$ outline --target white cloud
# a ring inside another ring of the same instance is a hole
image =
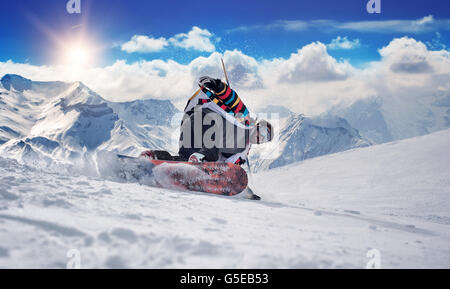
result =
[[[207,30],[195,26],[187,33],[180,33],[168,39],[163,37],[155,38],[143,35],[134,35],[131,40],[121,45],[121,49],[129,53],[144,53],[157,52],[162,50],[170,45],[177,47],[205,52],[211,52],[215,51],[215,46],[212,41],[214,35]],[[220,38],[216,37],[215,40],[220,42]]]
[[[301,31],[309,29],[318,29],[322,31],[339,31],[341,30],[376,33],[420,33],[439,30],[450,30],[450,19],[435,19],[432,14],[419,19],[407,20],[388,20],[378,21],[380,20],[364,21],[342,22],[331,20],[312,20],[308,21],[298,20],[279,20],[268,24],[260,25],[241,26],[228,31],[229,33],[238,32],[246,32],[264,29],[283,29],[289,31]]]
[[[171,60],[166,61],[158,60],[129,63],[123,60],[119,60],[109,66],[97,68],[88,68],[75,72],[69,68],[64,66],[37,66],[26,64],[15,63],[11,61],[4,62],[0,62],[0,77],[8,73],[18,74],[30,79],[38,81],[52,81],[57,80],[69,82],[81,81],[98,93],[107,100],[116,101],[127,101],[144,98],[166,99],[170,99],[181,107],[186,100],[186,95],[192,91],[195,80],[190,75],[188,66],[180,64]]]
[[[192,49],[205,52],[211,52],[215,51],[215,45],[211,41],[213,34],[206,29],[202,29],[196,26],[195,26],[187,33],[181,33],[176,35],[169,39],[170,43],[175,46],[187,49]]]
[[[423,25],[434,22],[435,20],[433,15],[428,15],[430,16],[426,16],[421,19],[420,19],[415,22],[419,25]]]
[[[327,46],[329,49],[336,50],[342,49],[347,50],[358,48],[361,46],[360,40],[359,39],[349,40],[346,36],[344,37],[337,36],[337,38],[333,39]]]
[[[288,20],[280,20],[270,25],[270,28],[276,28],[280,27],[288,31],[300,31],[305,30],[307,29],[309,25],[308,22],[304,21]]]
[[[121,49],[129,53],[136,53],[134,52],[142,53],[157,52],[162,50],[168,46],[168,41],[163,37],[157,38],[153,38],[143,35],[134,35],[131,40],[121,45]]]
[[[216,52],[207,57],[200,57],[192,61],[189,66],[191,75],[195,78],[206,75],[217,78],[224,79],[224,73],[221,64],[221,58],[223,57],[230,82],[233,87],[238,87],[241,89],[262,88],[263,84],[258,72],[259,63],[252,57],[248,56],[237,50],[232,51],[226,51],[223,55]]]
[[[317,42],[305,46],[296,53],[292,54],[290,58],[280,64],[282,72],[280,76],[280,81],[285,82],[303,82],[308,81],[321,82],[341,80],[344,80],[351,74],[352,66],[346,62],[339,62],[328,54],[326,47],[323,43]]]
[[[362,32],[387,33],[399,32],[402,33],[419,33],[428,31],[440,28],[444,25],[446,21],[436,21],[432,15],[431,15],[415,20],[395,20],[373,21],[345,22],[341,23],[337,21],[334,25],[336,29],[351,30]]]
[[[435,70],[439,71],[442,70],[441,66],[446,64],[450,66],[450,58],[449,60],[450,53],[444,50],[442,51],[430,51],[424,43],[408,37],[404,37],[402,38],[394,39],[389,45],[379,50],[380,55],[383,57],[383,61],[393,72],[400,73],[416,74],[429,73],[433,72]]]
[[[396,39],[387,46],[379,50],[380,54],[393,72],[406,73],[412,74],[429,72],[433,69],[427,60],[427,47],[422,43],[406,37],[400,39]]]
[[[295,20],[279,20],[272,23],[267,24],[255,25],[249,25],[241,26],[231,29],[227,31],[228,33],[239,32],[248,32],[256,30],[262,30],[283,29],[287,31],[301,31],[305,30],[309,27],[309,23],[305,21]]]
[[[323,43],[317,42],[304,46],[288,58],[279,58],[268,60],[258,60],[239,51],[226,51],[223,56],[228,70],[232,85],[251,110],[272,104],[283,105],[296,112],[311,115],[322,113],[334,105],[351,103],[358,99],[377,95],[389,98],[426,98],[438,91],[450,93],[450,51],[430,51],[422,42],[406,37],[393,40],[380,50],[381,60],[366,65],[364,69],[353,68],[349,63],[337,60],[328,54],[326,47]],[[198,57],[188,64],[181,64],[172,60],[165,61],[161,60],[145,61],[130,63],[120,60],[107,67],[91,68],[75,72],[63,66],[36,66],[9,61],[0,63],[0,77],[7,73],[15,73],[34,80],[49,81],[57,80],[66,81],[81,81],[105,98],[114,101],[126,101],[143,98],[171,99],[181,110],[195,89],[198,76],[206,74],[215,77],[224,79],[220,62],[221,54],[215,52],[206,57]]]

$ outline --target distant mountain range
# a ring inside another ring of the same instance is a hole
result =
[[[308,117],[300,114],[298,115],[293,115],[286,120],[279,133],[279,141],[277,142],[266,144],[252,156],[253,169],[260,170],[270,169],[283,166],[307,159],[338,152],[356,148],[369,146],[371,143],[360,136],[358,131],[349,125],[346,120],[338,117],[329,116],[315,117]]]
[[[131,154],[136,154],[147,148],[161,149],[173,146],[170,136],[174,130],[171,121],[179,112],[169,100],[138,100],[130,102],[110,102],[104,99],[80,82],[71,83],[55,82],[35,82],[16,75],[5,75],[0,82],[0,153],[25,161],[48,160],[54,159],[63,160],[68,160],[80,157],[85,151],[106,150]]]
[[[351,105],[346,107],[337,107],[328,112],[327,115],[337,115],[347,120],[353,127],[357,129],[363,137],[369,140],[373,143],[382,143],[424,135],[444,129],[450,128],[450,92],[439,91],[431,95],[424,97],[374,97],[358,100]]]
[[[36,82],[17,75],[7,74],[0,81],[0,154],[29,163],[76,160],[85,154],[97,151],[112,151],[118,153],[136,155],[144,149],[165,149],[173,152],[177,150],[178,131],[182,115],[169,100],[158,100],[152,99],[127,102],[109,102],[80,82],[67,83],[63,82]],[[250,156],[252,167],[257,170],[271,169],[307,159],[360,147],[426,134],[450,127],[450,94],[438,93],[425,99],[409,99],[407,103],[400,99],[371,98],[359,100],[347,107],[335,107],[325,114],[313,118],[294,113],[284,106],[272,105],[258,111],[270,114],[277,113],[281,119],[275,127],[279,141],[259,146],[253,145]]]

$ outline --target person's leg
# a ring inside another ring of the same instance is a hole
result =
[[[189,157],[194,153],[198,151],[199,151],[199,149],[189,148],[181,147],[178,153],[180,161],[188,161]]]
[[[170,160],[168,161],[174,160],[174,158],[169,152],[160,150],[155,150],[153,151],[155,155],[157,160]]]
[[[141,157],[144,157],[149,159],[158,160],[174,160],[174,158],[171,154],[166,151],[158,150],[148,150],[141,153]]]

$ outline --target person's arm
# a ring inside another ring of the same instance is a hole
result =
[[[228,113],[233,114],[238,120],[247,125],[250,125],[250,121],[249,112],[246,106],[237,93],[226,84],[219,79],[213,79],[209,77],[201,77],[199,80],[199,85],[202,90],[211,100]]]

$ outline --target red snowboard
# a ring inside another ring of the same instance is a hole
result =
[[[239,194],[247,187],[248,183],[247,175],[244,169],[237,165],[229,163],[195,163],[159,160],[151,160],[143,158],[136,158],[118,155],[120,160],[128,164],[134,164],[139,171],[140,176],[135,179],[142,178],[143,175],[152,177],[154,184],[160,187],[185,191],[196,191],[214,194],[231,196]]]

